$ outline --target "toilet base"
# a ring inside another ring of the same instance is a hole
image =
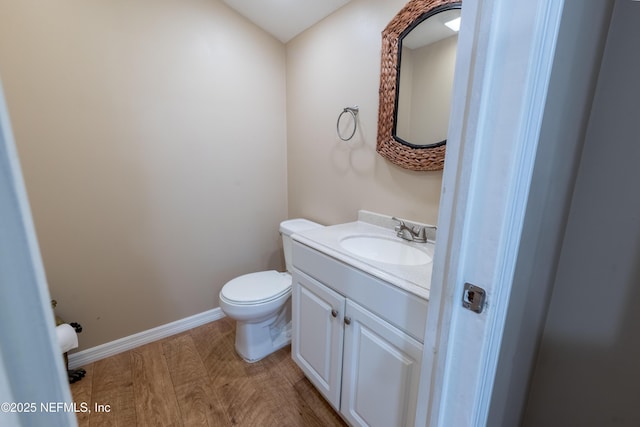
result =
[[[249,363],[256,362],[291,343],[291,305],[289,300],[280,311],[267,319],[256,323],[250,323],[246,321],[237,321],[236,327],[235,348],[239,356]]]

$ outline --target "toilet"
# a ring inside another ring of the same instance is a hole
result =
[[[291,268],[291,234],[323,226],[305,219],[293,219],[284,221],[280,224],[280,232],[282,236],[285,260],[287,272],[280,272],[273,270],[250,273],[238,277],[231,280],[224,285],[219,295],[221,309],[229,317],[236,320],[235,350],[246,362],[255,362],[291,343],[291,299],[292,279],[290,274]]]

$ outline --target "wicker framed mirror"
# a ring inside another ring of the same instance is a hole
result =
[[[459,16],[461,0],[410,0],[385,28],[382,34],[381,73],[380,77],[377,152],[393,163],[404,168],[417,171],[427,171],[442,170],[444,165],[450,96],[453,79],[453,65],[455,61],[455,47],[457,43],[457,30],[445,28],[453,16]],[[415,58],[444,58],[441,53],[434,54],[435,50],[444,51],[440,45],[446,43],[448,49],[453,49],[453,54],[448,53],[449,75],[443,79],[441,74],[435,74],[433,65],[423,66],[419,72],[407,71],[410,64],[419,60],[411,59],[414,51],[430,49],[428,53],[421,53]],[[414,80],[423,75],[424,84],[407,88],[407,74]],[[436,89],[441,92],[441,87],[450,85],[443,98],[431,91]],[[417,99],[417,101],[407,101],[407,97]],[[410,129],[405,123],[414,122]],[[435,105],[423,106],[428,101]]]

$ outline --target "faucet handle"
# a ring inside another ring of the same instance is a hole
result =
[[[427,237],[426,232],[427,227],[415,226],[413,229],[414,234],[416,235],[416,239],[414,240],[421,242],[425,242],[427,241]]]
[[[406,227],[404,221],[399,219],[394,216],[391,219],[398,222],[399,224],[395,226],[395,230],[396,232],[400,232],[402,229]]]
[[[426,235],[427,230],[433,230],[434,233],[436,232],[437,232],[437,226],[432,225],[428,225],[423,228],[423,229],[425,233],[425,240],[427,237],[427,233]],[[433,238],[435,241],[435,233],[433,236]]]

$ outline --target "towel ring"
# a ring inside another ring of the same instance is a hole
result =
[[[336,126],[337,133],[340,139],[344,141],[347,141],[353,138],[357,129],[357,117],[359,110],[358,105],[353,107],[347,107],[343,109],[338,118]],[[350,135],[346,138],[343,137],[340,132],[340,121],[342,117],[345,113],[350,113],[353,118],[354,123],[353,126],[353,130]]]

